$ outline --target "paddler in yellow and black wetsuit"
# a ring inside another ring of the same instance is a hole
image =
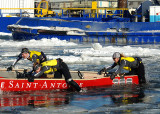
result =
[[[144,66],[142,62],[142,59],[138,57],[126,57],[122,54],[118,53],[120,52],[115,52],[112,57],[114,61],[113,65],[108,67],[106,67],[102,69],[98,72],[100,74],[105,71],[112,69],[116,66],[119,65],[119,68],[113,73],[112,74],[110,78],[113,80],[117,74],[121,73],[121,70],[124,69],[129,71],[130,72],[126,74],[129,75],[138,75],[140,85],[141,84],[146,83],[145,75],[145,71]]]
[[[35,51],[31,51],[27,48],[22,48],[21,52],[18,56],[17,58],[11,66],[7,68],[7,71],[12,71],[13,68],[19,60],[23,58],[26,59],[27,59],[33,62],[33,65],[39,63],[39,64],[45,61],[47,61],[46,55],[42,52]]]
[[[64,75],[66,83],[70,85],[76,89],[76,91],[80,91],[81,89],[78,84],[74,81],[73,80],[70,73],[69,69],[66,63],[64,62],[63,61],[63,60],[59,58],[60,59],[57,59],[46,61],[42,63],[40,64],[42,65],[37,64],[34,68],[35,73],[34,76],[35,77],[40,77],[44,75],[44,74],[53,73],[54,71],[55,75],[54,73],[54,78],[62,78],[62,74]]]

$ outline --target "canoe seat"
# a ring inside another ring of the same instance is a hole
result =
[[[79,71],[72,71],[70,72],[71,74],[72,79],[83,79],[83,73],[82,73]],[[64,79],[64,76],[62,74],[62,78],[55,78],[54,75],[55,74],[47,74],[47,78],[55,79]]]
[[[7,71],[0,71],[0,76],[6,78],[16,78],[17,76],[16,72],[9,71],[5,72]]]

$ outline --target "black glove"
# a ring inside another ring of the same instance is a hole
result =
[[[116,73],[112,73],[112,75],[110,77],[111,80],[113,80],[117,74]]]
[[[27,69],[24,69],[24,77],[27,78],[32,76],[33,77],[34,77],[33,72],[33,70],[32,70],[28,72],[27,73]]]
[[[98,73],[99,75],[103,74],[101,73],[106,71],[106,68],[101,69]]]
[[[28,78],[29,83],[30,82],[34,82],[34,76],[32,72],[34,71],[27,72],[27,70],[25,68],[23,75],[24,78]]]
[[[27,76],[29,82],[34,82],[34,76],[31,74]]]
[[[16,71],[17,77],[18,78],[24,78],[24,74],[20,72]]]
[[[13,67],[12,64],[11,66],[7,68],[7,71],[12,71]]]

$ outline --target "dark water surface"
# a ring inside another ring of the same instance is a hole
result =
[[[68,65],[71,70],[82,70],[97,71],[106,65],[109,65],[113,63],[111,56],[112,56],[113,52],[119,51],[127,56],[140,56],[143,60],[144,65],[145,65],[147,84],[138,86],[134,85],[108,86],[110,87],[107,87],[84,88],[85,91],[80,93],[63,90],[46,91],[24,92],[6,92],[0,91],[0,113],[17,114],[40,114],[67,113],[71,114],[80,113],[89,114],[87,113],[98,114],[125,114],[123,113],[132,114],[142,113],[147,114],[160,114],[160,73],[159,69],[160,65],[160,45],[140,45],[120,46],[108,44],[79,44],[71,43],[64,41],[60,41],[56,39],[35,41],[34,40],[28,41],[24,41],[20,42],[9,40],[0,39],[0,68],[6,68],[11,65],[16,58],[20,51],[22,47],[27,47],[32,50],[44,51],[49,59],[62,58]],[[28,61],[22,59],[16,66],[16,68],[31,68],[32,64]]]

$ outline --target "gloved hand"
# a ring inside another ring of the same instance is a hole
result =
[[[11,66],[7,68],[7,71],[12,71],[13,67],[12,64]]]
[[[27,76],[29,82],[34,82],[34,77],[32,74],[30,75]]]
[[[24,72],[23,76],[24,74],[24,78],[28,78],[29,83],[30,82],[34,82],[34,76],[32,72],[32,71],[28,72]]]
[[[112,73],[112,75],[110,77],[111,80],[113,80],[117,74],[116,73]]]
[[[106,71],[106,68],[101,69],[98,73],[99,75],[103,74],[101,73]]]

